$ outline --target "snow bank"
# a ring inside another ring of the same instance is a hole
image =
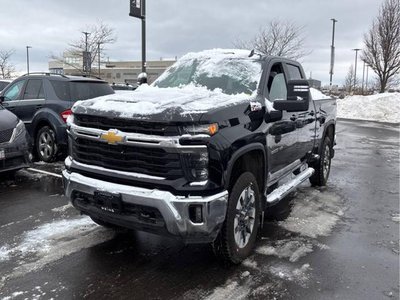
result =
[[[400,123],[400,93],[383,93],[385,94],[380,94],[368,96],[350,96],[343,99],[338,99],[338,117],[341,118],[365,120],[381,122],[396,123]]]

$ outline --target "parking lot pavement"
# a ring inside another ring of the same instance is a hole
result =
[[[83,298],[102,299],[106,298],[167,299],[399,299],[399,127],[368,122],[340,121],[338,125],[336,154],[328,187],[315,189],[305,184],[287,199],[288,218],[281,222],[267,221],[264,225],[254,253],[240,266],[227,268],[220,265],[207,245],[184,245],[178,241],[133,231],[114,232],[95,225],[88,217],[79,215],[69,204],[63,195],[60,173],[63,163],[47,164],[34,164],[31,169],[18,172],[15,179],[2,177],[0,185],[0,299],[20,299]]]

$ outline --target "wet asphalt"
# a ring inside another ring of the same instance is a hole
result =
[[[134,231],[115,232],[93,224],[74,210],[63,195],[62,184],[60,178],[25,170],[19,171],[15,177],[0,177],[0,299],[236,299],[399,299],[399,125],[342,120],[338,122],[336,156],[333,161],[329,184],[326,188],[314,189],[305,183],[282,204],[281,221],[268,220],[264,223],[254,254],[241,265],[233,267],[221,266],[208,245],[185,245],[176,240]],[[61,162],[53,164],[33,164],[33,168],[60,174],[62,167]]]

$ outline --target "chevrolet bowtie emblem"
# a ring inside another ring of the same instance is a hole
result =
[[[103,140],[108,142],[108,144],[115,144],[124,140],[124,137],[117,134],[117,132],[113,131],[109,131],[105,134],[102,134],[100,138]]]

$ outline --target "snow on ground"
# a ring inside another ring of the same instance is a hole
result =
[[[318,240],[318,238],[328,236],[343,216],[343,199],[329,188],[316,189],[311,187],[302,187],[293,196],[293,206],[289,217],[284,221],[277,222],[272,225],[277,226],[276,230],[283,230],[283,233],[276,237],[265,236],[258,243],[254,254],[244,261],[239,272],[226,280],[224,284],[216,287],[211,292],[207,293],[203,290],[195,289],[186,293],[184,298],[191,299],[205,298],[215,300],[256,298],[261,299],[280,299],[285,297],[287,291],[285,287],[288,281],[307,289],[310,282],[314,280],[312,272],[312,267],[307,261],[307,254],[319,250],[328,251],[329,247]]]
[[[81,217],[67,220],[63,219],[44,224],[32,230],[25,232],[20,240],[11,244],[0,245],[0,290],[5,281],[10,279],[22,276],[27,273],[39,270],[49,263],[59,260],[63,257],[106,241],[113,237],[114,233],[97,225],[88,217]],[[1,269],[1,263],[6,262],[12,260],[25,262],[16,266],[10,274],[2,274]]]
[[[400,123],[400,93],[386,93],[382,94],[378,94],[369,96],[350,96],[343,99],[337,99],[338,107],[338,117],[342,118],[375,121],[379,122]]]

